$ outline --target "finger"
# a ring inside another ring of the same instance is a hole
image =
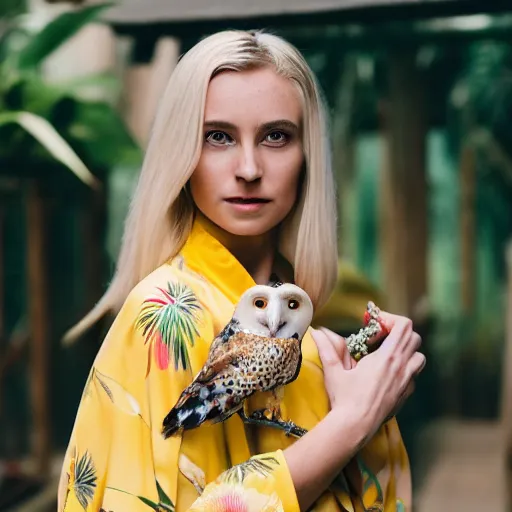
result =
[[[407,343],[413,331],[412,328],[412,321],[405,317],[393,315],[388,315],[393,318],[393,324],[389,334],[382,343],[382,344],[380,349],[386,351],[402,351]]]
[[[416,332],[413,332],[410,337],[408,342],[405,344],[404,351],[405,352],[407,356],[411,357],[417,352],[418,352],[421,347],[422,343],[422,339],[420,335]]]
[[[334,346],[326,335],[326,334],[319,330],[312,329],[312,336],[317,346],[318,351],[324,371],[324,372],[328,371],[333,368],[338,369],[342,368],[342,364]]]
[[[346,345],[345,339],[339,335],[332,331],[324,327],[319,328],[329,339],[333,345],[345,369],[350,369],[356,365],[356,361],[352,360],[350,353]]]
[[[407,373],[410,379],[417,377],[422,371],[426,364],[426,359],[425,355],[420,352],[416,352],[410,359],[407,365]]]

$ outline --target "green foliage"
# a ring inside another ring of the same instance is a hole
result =
[[[1,0],[0,5],[0,18],[19,14],[25,10],[26,4],[25,0]]]
[[[139,162],[141,158],[140,150],[128,131],[116,110],[105,100],[91,100],[87,94],[91,87],[102,92],[103,97],[111,97],[117,86],[115,78],[107,74],[83,77],[61,83],[49,83],[41,76],[41,67],[51,55],[86,25],[97,18],[111,4],[102,4],[63,13],[35,33],[17,20],[5,30],[0,39],[0,136],[3,142],[0,151],[0,172],[14,173],[33,176],[56,161],[69,169],[81,180],[90,186],[98,185],[97,177],[119,163]],[[95,175],[88,169],[94,169]]]
[[[20,70],[33,70],[45,61],[44,60],[88,23],[95,20],[100,13],[112,4],[99,4],[77,11],[67,12],[56,18],[43,28],[36,37],[31,39],[18,55],[18,65]]]

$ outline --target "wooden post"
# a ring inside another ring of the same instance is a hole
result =
[[[29,182],[26,204],[27,208],[26,228],[27,232],[28,294],[28,303],[31,345],[30,356],[30,385],[33,426],[33,452],[38,474],[43,476],[47,475],[49,470],[50,438],[49,384],[48,380],[49,372],[49,359],[51,347],[49,342],[48,307],[49,296],[48,291],[46,255],[46,227],[44,201],[40,187],[36,181]]]
[[[476,233],[475,216],[476,207],[475,203],[476,185],[475,154],[474,149],[469,146],[465,146],[462,150],[460,160],[461,218],[461,302],[464,315],[469,316],[474,312],[475,300],[475,275],[476,271],[475,264]]]
[[[124,76],[123,89],[123,97],[121,103],[121,109],[125,120],[132,134],[142,147],[145,147],[148,141],[153,120],[157,110],[158,104],[165,89],[168,80],[178,61],[180,46],[179,41],[174,38],[166,37],[160,39],[156,44],[153,59],[149,62],[133,62],[128,66]]]
[[[101,226],[103,222],[105,211],[105,197],[102,190],[97,191],[91,190],[85,200],[81,215],[81,222],[83,233],[82,238],[84,242],[83,246],[84,258],[85,297],[86,299],[85,310],[88,311],[98,302],[103,292],[103,277],[104,279],[102,252],[103,242]]]
[[[427,131],[425,81],[416,65],[414,49],[394,50],[390,58],[389,73],[389,99],[385,104],[382,116],[384,127],[384,162],[381,179],[380,230],[380,242],[383,265],[384,286],[389,309],[395,313],[413,316],[414,308],[427,292],[427,191],[426,168],[426,137]]]
[[[333,163],[339,197],[338,202],[339,227],[338,232],[339,255],[353,261],[356,257],[357,249],[354,225],[354,203],[355,199],[354,180],[355,176],[354,147],[354,139],[351,130],[354,102],[354,92],[357,75],[355,55],[345,54],[343,65],[339,71],[340,77],[337,86],[337,92],[334,103],[333,136]],[[337,59],[333,62],[333,66],[337,64],[338,54],[336,54]]]
[[[4,246],[5,248],[4,233],[5,207],[0,201],[0,340],[6,335],[5,330],[5,307],[4,300],[5,286],[4,281],[5,277],[4,268]]]
[[[507,265],[507,302],[505,315],[506,323],[506,329],[505,348],[503,357],[502,384],[501,423],[503,431],[505,448],[504,452],[506,473],[507,504],[505,510],[512,511],[512,240],[510,240],[508,246],[506,255]]]

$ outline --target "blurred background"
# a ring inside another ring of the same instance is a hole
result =
[[[108,318],[71,347],[62,347],[61,335],[97,302],[112,275],[129,200],[138,173],[158,99],[180,55],[205,35],[226,28],[264,28],[287,38],[301,50],[316,73],[328,104],[339,198],[340,277],[336,294],[315,319],[344,335],[359,327],[366,302],[370,298],[386,309],[412,317],[422,335],[428,363],[411,398],[398,417],[411,460],[416,510],[423,512],[446,510],[501,512],[511,510],[512,464],[512,6],[509,2],[457,0],[247,0],[189,1],[123,0],[111,5],[96,1],[0,0],[0,510],[42,512],[56,509],[56,490],[60,466],[87,374],[108,326]]]

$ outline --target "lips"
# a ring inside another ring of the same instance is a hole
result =
[[[227,198],[226,201],[233,204],[263,204],[268,203],[271,201],[268,199],[253,197],[234,197],[232,198]]]

